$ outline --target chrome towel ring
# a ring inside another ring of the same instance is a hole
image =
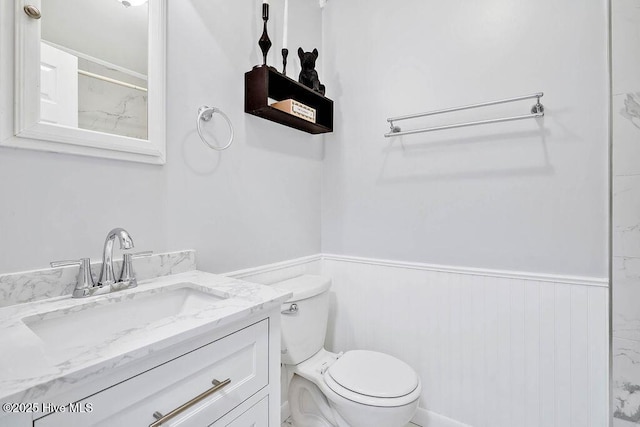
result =
[[[198,109],[197,124],[197,131],[200,137],[204,143],[212,149],[217,151],[221,151],[225,150],[231,146],[233,142],[234,136],[234,130],[231,122],[228,116],[219,109],[215,107],[202,106]],[[202,133],[201,125],[201,121],[210,121],[214,113],[218,113],[224,118],[227,123],[229,127],[230,133],[230,137],[228,142],[224,147],[220,147],[213,145],[206,140]]]

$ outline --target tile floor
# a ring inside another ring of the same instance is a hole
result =
[[[284,421],[286,422],[282,423],[281,427],[294,427],[293,422],[292,424],[291,418],[288,419]],[[405,427],[420,427],[412,423],[410,423]]]

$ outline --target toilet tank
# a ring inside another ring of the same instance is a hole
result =
[[[329,311],[329,289],[331,285],[331,279],[326,277],[314,275],[303,275],[295,278],[273,284],[273,286],[293,293],[293,296],[282,305],[281,326],[282,333],[281,356],[281,363],[289,365],[296,365],[311,357],[324,347]],[[294,303],[298,310],[291,310]]]

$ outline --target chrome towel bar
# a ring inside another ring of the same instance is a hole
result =
[[[438,110],[422,113],[388,118],[387,120],[390,125],[390,131],[383,136],[390,137],[420,133],[471,126],[512,121],[542,117],[544,116],[544,107],[540,102],[540,98],[545,95],[542,91],[534,94],[499,100],[469,105]],[[531,114],[502,118],[484,120],[419,129],[406,131],[402,131],[400,127],[394,125],[394,121],[399,121],[440,114],[471,109],[519,101],[534,98],[538,99],[536,103],[531,109]]]

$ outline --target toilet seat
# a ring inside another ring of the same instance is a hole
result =
[[[372,351],[354,350],[346,353],[331,365],[323,376],[324,383],[335,393],[349,400],[366,405],[381,407],[393,407],[406,405],[416,400],[421,391],[419,378],[413,369],[405,363],[387,354]]]

